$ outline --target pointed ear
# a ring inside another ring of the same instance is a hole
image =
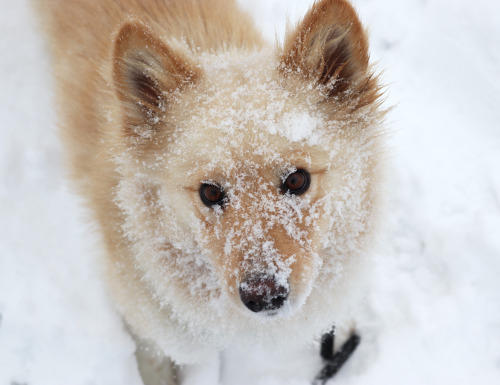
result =
[[[165,113],[172,98],[186,86],[194,83],[199,76],[199,70],[181,51],[177,52],[168,46],[155,36],[151,30],[139,22],[126,22],[121,28],[116,39],[114,49],[113,80],[117,95],[122,105],[124,120],[125,131],[128,135],[137,136],[148,136]]]
[[[376,89],[375,80],[371,81],[368,65],[369,58],[367,37],[353,7],[345,0],[321,0],[314,4],[296,28],[288,33],[280,57],[280,68],[284,73],[299,72],[305,75],[309,79],[327,87],[329,96],[340,96],[345,91],[351,91],[350,95],[365,92],[372,88]]]

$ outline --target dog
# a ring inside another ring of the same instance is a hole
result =
[[[231,0],[50,0],[37,3],[52,55],[61,130],[75,187],[84,198],[102,236],[105,278],[117,309],[138,345],[139,370],[146,384],[175,381],[171,363],[197,363],[229,344],[254,342],[275,347],[296,348],[312,342],[344,316],[360,285],[359,275],[374,238],[380,204],[384,139],[380,84],[369,63],[368,38],[353,7],[345,0],[317,0],[298,24],[288,29],[284,41],[273,49],[266,44],[248,16]]]

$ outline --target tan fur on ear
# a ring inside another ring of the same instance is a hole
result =
[[[122,103],[125,129],[126,133],[132,135],[141,135],[153,129],[167,109],[169,101],[177,91],[181,91],[184,86],[193,84],[200,75],[199,69],[182,52],[174,50],[157,38],[151,30],[140,22],[126,22],[121,28],[116,38],[114,50],[113,79],[118,97]]]
[[[280,56],[281,70],[285,73],[298,72],[302,73],[309,79],[313,79],[319,84],[327,87],[329,96],[340,96],[348,90],[350,98],[357,96],[361,97],[360,106],[376,100],[378,88],[375,79],[372,78],[368,65],[369,60],[367,36],[355,11],[347,0],[323,0],[315,3],[296,28],[288,33]],[[363,93],[367,93],[363,98]]]

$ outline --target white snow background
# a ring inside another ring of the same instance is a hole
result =
[[[383,80],[388,86],[387,106],[395,106],[388,119],[394,133],[390,140],[391,151],[389,232],[386,253],[378,258],[372,289],[366,295],[366,313],[360,323],[365,333],[359,349],[331,384],[416,384],[421,385],[500,384],[500,2],[493,0],[357,0],[353,2],[371,34],[371,58],[383,72]],[[95,263],[99,256],[93,232],[78,198],[68,190],[61,161],[61,148],[54,126],[53,87],[46,50],[27,0],[0,0],[0,385],[140,385],[134,357],[134,346],[108,300]],[[311,371],[306,366],[318,360],[316,352],[309,351],[295,357],[285,357],[286,363],[264,359],[260,351],[245,358],[224,355],[221,384],[308,385]],[[239,0],[255,17],[258,25],[270,40],[283,34],[287,14],[293,21],[305,12],[313,0]]]

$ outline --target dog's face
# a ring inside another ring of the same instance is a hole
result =
[[[181,216],[191,221],[194,216],[199,227],[197,240],[214,266],[223,290],[237,308],[251,316],[254,312],[264,316],[287,314],[301,305],[309,293],[321,262],[321,237],[325,233],[324,206],[328,191],[323,189],[325,175],[333,172],[329,167],[330,154],[309,136],[313,131],[318,135],[325,124],[322,114],[314,105],[319,96],[311,92],[308,98],[296,98],[282,86],[272,58],[266,58],[260,55],[225,58],[226,67],[213,68],[193,90],[181,96],[180,107],[172,110],[172,117],[182,116],[189,110],[189,116],[178,120],[182,132],[176,140],[177,155],[173,156],[168,168],[173,172],[168,178],[185,197],[185,201],[177,206],[186,212]]]
[[[331,14],[338,18],[339,10],[330,8],[322,1],[289,36],[281,52],[274,56],[259,52],[228,52],[217,55],[204,54],[198,57],[172,42],[167,46],[140,24],[128,23],[120,31],[115,49],[114,79],[122,106],[120,114],[124,129],[118,136],[124,151],[117,157],[122,180],[116,199],[124,214],[124,229],[136,255],[139,269],[158,296],[181,316],[188,313],[186,302],[194,302],[203,309],[238,309],[242,317],[271,320],[292,317],[303,305],[318,283],[343,279],[345,261],[361,250],[372,212],[378,147],[376,126],[379,118],[376,102],[378,88],[368,69],[365,37],[351,8],[341,11],[342,22],[331,24]],[[172,295],[182,298],[184,304],[171,301]],[[319,290],[332,290],[331,285]]]

